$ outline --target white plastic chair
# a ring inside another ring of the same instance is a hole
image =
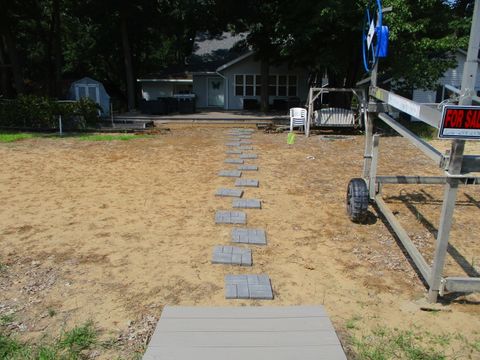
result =
[[[303,108],[291,108],[290,111],[290,131],[293,131],[294,126],[295,127],[301,127],[304,131],[305,129],[307,117],[307,110]]]

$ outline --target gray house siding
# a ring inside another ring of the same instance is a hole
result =
[[[464,64],[466,57],[462,52],[457,52],[456,55],[457,67],[447,70],[438,82],[441,85],[451,85],[459,89],[461,86]],[[415,101],[421,103],[436,103],[437,91],[435,90],[414,90],[412,98]],[[480,69],[477,73],[475,90],[476,92],[480,91]]]
[[[243,99],[256,99],[260,102],[260,96],[235,96],[235,75],[260,75],[260,61],[255,61],[254,56],[249,56],[243,60],[230,66],[222,71],[222,75],[226,76],[226,104],[225,108],[231,110],[238,110],[243,109]],[[279,66],[271,66],[269,71],[271,75],[295,75],[297,78],[297,95],[303,103],[306,100],[308,93],[308,74],[305,70],[297,69],[288,69],[288,65],[283,65]],[[287,99],[289,96],[270,96],[269,101],[271,105],[275,99]]]

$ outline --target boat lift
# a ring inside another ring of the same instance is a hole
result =
[[[454,292],[466,293],[480,292],[480,277],[443,276],[453,215],[459,185],[480,185],[480,178],[473,174],[480,172],[480,155],[464,155],[465,143],[469,138],[460,134],[459,138],[451,140],[451,149],[444,154],[403,126],[387,113],[402,112],[442,131],[446,107],[442,104],[432,107],[418,103],[381,88],[377,85],[378,61],[373,62],[368,92],[369,100],[365,114],[365,141],[364,164],[362,178],[351,179],[347,191],[347,211],[352,221],[363,222],[366,218],[369,203],[374,203],[390,225],[413,261],[422,277],[428,285],[428,302],[435,303],[439,296]],[[434,258],[431,266],[426,261],[394,214],[382,198],[382,187],[389,184],[424,184],[445,186],[439,228],[436,240]],[[377,120],[382,121],[402,136],[407,139],[444,171],[444,176],[377,176],[379,156],[380,134],[374,134],[374,125]],[[453,90],[459,95],[458,105],[467,106],[480,103],[480,99],[474,92],[478,63],[478,56],[480,40],[480,0],[476,0],[473,14],[467,58],[465,63],[461,88]],[[472,111],[480,111],[480,107],[474,107]],[[376,2],[381,7],[380,1]],[[480,134],[480,128],[476,134]]]

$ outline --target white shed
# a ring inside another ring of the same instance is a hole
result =
[[[102,83],[96,80],[92,79],[88,77],[85,77],[72,83],[69,92],[69,99],[78,101],[82,98],[87,97],[99,104],[102,109],[101,116],[109,116],[110,112],[110,97],[106,91]]]

